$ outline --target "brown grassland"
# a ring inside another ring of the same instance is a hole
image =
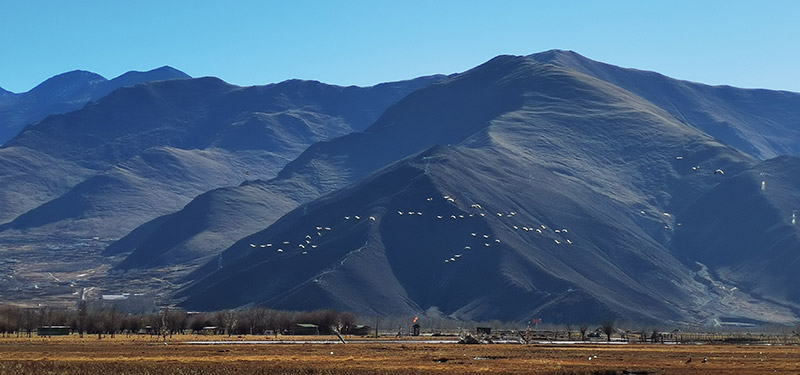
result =
[[[693,345],[637,344],[615,345],[599,344],[547,345],[492,344],[486,345],[434,344],[409,341],[405,343],[373,341],[366,343],[330,344],[227,344],[199,345],[187,344],[191,340],[208,340],[209,336],[176,336],[166,345],[154,336],[119,336],[115,338],[90,336],[81,339],[76,336],[45,338],[0,338],[0,374],[297,374],[605,374],[800,374],[800,347],[792,345]],[[264,336],[245,337],[232,340],[264,340]],[[315,336],[313,340],[335,338]],[[212,338],[216,340],[228,340],[225,336]]]

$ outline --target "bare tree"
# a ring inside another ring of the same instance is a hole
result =
[[[234,323],[231,330],[231,334],[242,335],[250,333],[253,328],[254,324],[254,319],[253,315],[252,310],[243,310],[239,311],[234,311]]]
[[[229,337],[232,333],[232,329],[236,322],[236,313],[232,310],[224,310],[215,312],[213,318],[216,324],[225,330],[225,332]]]
[[[9,328],[8,319],[5,313],[4,309],[0,311],[0,334],[2,334],[2,337],[6,337],[6,333],[8,332]]]
[[[3,306],[0,312],[0,329],[4,337],[8,335],[9,336],[17,332],[18,334],[20,325],[16,324],[19,320],[20,310],[17,306]]]
[[[147,333],[151,335],[160,336],[161,332],[162,324],[162,314],[152,314],[144,317],[143,319]]]
[[[288,313],[281,311],[273,311],[269,319],[269,325],[276,335],[285,331],[289,329],[291,325],[292,320]]]
[[[87,309],[87,305],[85,300],[80,300],[78,307],[78,323],[79,337],[82,338],[86,327]]]
[[[331,332],[338,327],[338,313],[333,310],[317,310],[312,313],[311,321],[319,326],[320,333],[327,334],[333,333]]]
[[[38,311],[37,316],[37,326],[44,326],[52,324],[52,310],[46,306],[41,306]]]
[[[586,339],[586,333],[588,329],[588,324],[584,323],[583,323],[579,325],[579,329],[581,340],[581,341],[585,341]]]
[[[607,335],[607,341],[611,342],[611,335],[613,334],[614,330],[614,325],[612,321],[609,320],[605,321],[601,324],[601,329],[603,333]]]
[[[9,336],[16,333],[19,338],[19,332],[21,328],[21,312],[19,308],[15,306],[4,306],[0,312],[0,321],[3,326],[2,330],[4,336],[8,335]]]
[[[653,329],[650,338],[651,342],[657,342],[660,335],[657,329]]]
[[[269,314],[266,308],[260,307],[256,307],[251,311],[252,324],[250,330],[250,334],[263,334],[267,329],[267,318]]]
[[[89,334],[98,334],[98,339],[102,339],[104,333],[107,329],[107,325],[106,312],[102,309],[94,311],[87,313],[86,326],[86,332]]]
[[[22,318],[22,328],[25,330],[27,337],[32,337],[32,332],[36,329],[37,323],[37,314],[31,309],[23,309]]]
[[[128,335],[133,334],[138,334],[142,326],[142,317],[134,315],[130,315],[122,318],[122,329],[127,331]]]
[[[357,320],[354,314],[348,312],[344,312],[339,314],[338,319],[339,331],[346,334],[352,331],[356,326]]]
[[[165,327],[169,334],[170,338],[172,338],[172,335],[176,333],[184,334],[185,330],[188,326],[189,319],[187,314],[185,311],[175,310],[171,310],[167,309],[165,312]]]
[[[568,322],[565,326],[565,330],[567,334],[567,340],[570,341],[571,341],[572,329],[573,328],[571,324],[569,323]]]
[[[52,310],[50,318],[50,324],[52,325],[71,326],[71,322],[75,314],[74,311],[64,310],[54,309],[56,310]]]
[[[112,305],[111,309],[110,309],[106,315],[106,331],[110,334],[111,338],[114,338],[116,333],[120,328],[121,324],[121,320],[120,315],[116,308],[116,305]]]
[[[197,334],[201,333],[204,328],[209,325],[207,321],[205,316],[200,314],[201,315],[196,315],[191,318],[189,325],[189,327],[193,333]]]
[[[161,318],[160,330],[164,345],[167,345],[167,324],[169,312],[169,308],[167,306],[163,311],[160,318]]]

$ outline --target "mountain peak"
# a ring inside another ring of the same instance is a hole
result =
[[[38,96],[42,95],[51,96],[64,96],[72,93],[77,92],[107,81],[107,79],[96,73],[83,70],[74,70],[54,76],[46,80],[29,91],[29,94]]]
[[[572,50],[567,50],[553,49],[547,51],[536,53],[526,56],[528,58],[541,63],[547,63],[567,67],[574,68],[582,66],[588,63],[598,63]]]
[[[95,100],[105,96],[114,90],[121,87],[130,86],[146,82],[161,81],[175,79],[188,79],[192,77],[181,71],[168,66],[164,66],[147,71],[129,71],[107,82],[105,86],[93,94],[92,99]]]
[[[83,70],[76,70],[57,75],[46,80],[29,91],[24,93],[16,94],[0,89],[0,98],[7,98],[17,95],[21,98],[27,98],[20,101],[20,107],[16,108],[8,107],[0,112],[0,117],[5,121],[0,126],[0,144],[4,143],[14,136],[26,125],[36,123],[51,114],[66,113],[80,108],[88,102],[95,101],[107,95],[118,88],[153,81],[190,78],[187,74],[168,66],[164,66],[144,72],[131,71],[110,80],[98,74]]]
[[[115,82],[124,83],[129,81],[139,83],[139,82],[159,80],[176,79],[183,79],[192,78],[189,75],[175,68],[166,65],[147,71],[129,71],[111,80]]]
[[[540,61],[544,61],[560,57],[579,57],[586,58],[573,50],[552,49],[546,51],[535,53],[527,56],[535,59]]]
[[[184,76],[184,78],[191,78],[191,76],[180,70],[168,65],[163,65],[163,66],[150,70],[149,72],[153,73],[154,72],[164,73],[168,73],[176,75]]]

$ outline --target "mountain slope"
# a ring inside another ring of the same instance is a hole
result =
[[[269,201],[294,202],[295,206],[342,187],[394,161],[434,145],[458,143],[484,128],[502,114],[524,115],[526,111],[516,112],[528,99],[542,100],[536,110],[556,116],[561,109],[569,113],[563,117],[538,123],[543,128],[577,120],[591,122],[591,116],[570,114],[570,100],[579,100],[586,104],[603,99],[607,90],[622,97],[619,101],[631,101],[638,106],[645,105],[660,118],[669,119],[669,114],[619,88],[566,69],[538,63],[532,58],[501,56],[471,70],[414,93],[392,107],[367,131],[315,144],[284,168],[275,180],[255,183],[263,186],[263,195],[241,194],[234,198],[245,211],[229,210],[220,204],[206,206],[217,208],[204,211],[197,219],[198,224],[193,230],[178,232],[169,229],[169,223],[163,223],[162,233],[182,233],[188,237],[166,241],[152,241],[164,244],[179,244],[175,250],[167,246],[148,246],[143,250],[147,255],[136,256],[146,262],[125,262],[123,266],[138,268],[169,264],[159,260],[159,254],[176,251],[187,255],[174,261],[196,261],[184,247],[193,242],[192,237],[202,238],[222,231],[200,224],[210,221],[221,221],[223,217],[241,216],[259,218],[239,226],[239,230],[223,231],[229,235],[226,242],[220,242],[197,252],[197,256],[213,256],[214,250],[226,247],[242,236],[259,230],[294,207],[282,204],[282,209],[263,212],[259,202]],[[607,170],[596,165],[620,160],[616,155],[614,160],[597,160],[594,165],[571,172],[578,177]],[[550,157],[557,163],[568,163],[571,158],[578,161],[586,159],[585,154],[573,153]],[[666,207],[680,197],[662,193],[655,203]],[[703,155],[697,158],[686,158],[684,162],[687,171],[709,155]],[[603,189],[616,189],[615,182],[599,176],[596,181],[603,181]],[[227,190],[204,198],[226,201]],[[697,189],[692,182],[676,190],[679,194]],[[601,133],[597,139],[587,141],[588,148],[609,136]],[[565,145],[563,140],[550,140],[541,145]],[[640,208],[654,211],[652,202],[643,202]],[[641,142],[619,147],[616,152],[628,147],[642,147]],[[599,87],[582,88],[584,79]],[[640,169],[652,168],[645,161],[641,161]],[[645,136],[649,130],[645,129],[634,135]],[[538,156],[537,162],[554,164]],[[685,143],[692,136],[675,141]],[[693,137],[702,134],[694,129]],[[289,185],[292,189],[274,188]],[[675,151],[673,158],[684,151]],[[621,165],[615,172],[623,173]],[[251,200],[237,201],[245,196]],[[181,223],[182,228],[193,224]],[[518,144],[512,152],[519,152]],[[649,189],[650,185],[636,188]],[[560,97],[561,103],[553,102]]]
[[[779,155],[789,155],[800,156],[800,93],[755,89],[743,89],[727,86],[711,86],[673,79],[654,72],[623,68],[591,60],[571,51],[552,50],[531,55],[532,59],[569,68],[605,81],[631,92],[657,105],[681,121],[691,125],[735,148],[761,159],[772,158]]]
[[[7,95],[0,102],[0,145],[12,138],[25,126],[40,121],[49,115],[69,112],[79,109],[88,102],[96,100],[118,88],[146,82],[162,80],[192,78],[184,73],[167,66],[144,72],[132,71],[110,80],[94,73],[79,70],[61,74],[47,80],[26,93]]]
[[[0,220],[18,218],[5,225],[3,229],[57,231],[78,236],[91,235],[118,238],[146,221],[180,208],[197,194],[218,187],[238,184],[249,178],[270,177],[311,143],[362,129],[374,120],[374,115],[407,93],[434,81],[436,76],[380,85],[368,88],[328,86],[317,82],[291,81],[266,86],[236,87],[213,78],[162,81],[122,88],[76,112],[51,117],[26,129],[0,149],[0,179],[8,188],[0,196],[0,202],[9,207]],[[59,160],[62,166],[57,170],[15,170],[20,155],[34,155],[38,158]],[[11,201],[23,188],[40,184],[41,196],[29,199],[23,204]],[[123,226],[108,217],[125,221]],[[67,182],[63,175],[76,177]]]
[[[118,236],[126,233],[156,215],[177,211],[183,207],[188,199],[206,191],[209,187],[222,186],[241,180],[243,170],[256,174],[275,174],[277,167],[285,163],[285,159],[276,156],[272,159],[249,155],[256,163],[245,155],[216,150],[185,150],[168,147],[154,147],[144,151],[139,155],[104,172],[93,176],[79,183],[63,195],[19,216],[4,228],[11,229],[53,227],[63,235],[73,232],[76,237],[88,233],[104,236]]]
[[[172,266],[178,265],[192,270],[200,266],[212,256],[218,254],[221,246],[228,246],[236,240],[253,232],[254,223],[268,223],[274,220],[274,216],[287,212],[298,206],[299,202],[290,197],[294,190],[293,184],[275,184],[268,186],[247,183],[241,186],[216,189],[198,196],[177,212],[152,220],[111,245],[103,253],[110,256],[132,252],[117,267],[118,269],[149,268],[167,265]],[[275,197],[275,199],[261,200],[265,196]]]
[[[290,163],[273,180],[248,182],[243,188],[244,192],[229,189],[200,196],[206,202],[187,206],[193,210],[191,216],[178,214],[191,219],[185,222],[165,221],[152,239],[147,240],[148,246],[129,241],[128,251],[134,250],[130,260],[120,264],[124,268],[143,268],[178,264],[203,262],[242,237],[265,227],[292,209],[321,195],[338,189],[394,161],[437,144],[458,143],[488,124],[492,117],[521,105],[521,99],[513,95],[521,89],[512,80],[504,87],[485,87],[479,82],[495,82],[520,63],[518,58],[504,55],[464,74],[446,79],[409,95],[387,110],[374,125],[362,133],[355,133],[312,145],[296,159]],[[231,220],[242,223],[229,231],[207,226],[207,222],[221,222]],[[282,202],[265,211],[262,202]],[[213,238],[219,240],[212,243],[199,240]],[[231,209],[227,204],[233,201],[237,209]],[[251,217],[255,220],[241,221],[241,217]],[[166,254],[170,253],[183,255],[177,258]],[[123,250],[117,247],[110,254]],[[516,92],[505,91],[509,86]],[[198,241],[206,244],[197,247]]]
[[[707,322],[724,314],[756,319],[758,312],[771,308],[773,321],[794,319],[793,312],[764,300],[752,302],[749,295],[718,303],[718,291],[709,288],[669,251],[676,223],[673,217],[729,175],[750,168],[758,161],[675,119],[659,107],[619,87],[572,70],[521,57],[502,56],[472,70],[414,93],[393,107],[364,134],[355,134],[311,147],[269,183],[306,181],[307,191],[332,189],[379,167],[380,161],[415,152],[425,144],[454,144],[448,148],[437,147],[373,173],[356,184],[299,207],[265,229],[240,240],[186,279],[196,281],[177,294],[188,309],[215,309],[254,304],[290,309],[328,307],[390,315],[431,311],[466,319],[520,319],[545,315],[556,321],[575,321],[606,316],[643,320]],[[717,167],[729,171],[723,175],[712,173]],[[415,117],[420,114],[429,116],[427,122]],[[752,312],[736,312],[744,305]]]
[[[800,229],[796,224],[800,202],[800,158],[785,156],[765,161],[728,179],[702,196],[677,216],[682,223],[677,233],[674,248],[682,257],[715,274],[737,289],[728,288],[728,293],[733,295],[746,291],[751,291],[763,298],[773,300],[800,309],[800,279],[796,270],[800,260]]]
[[[245,238],[205,268],[212,273],[178,295],[189,297],[183,305],[193,309],[213,309],[252,304],[291,309],[332,307],[372,314],[397,315],[436,311],[456,318],[525,320],[531,316],[544,316],[555,322],[590,320],[605,316],[638,320],[704,321],[714,314],[728,314],[732,306],[714,305],[717,293],[691,278],[693,273],[637,226],[638,214],[571,179],[552,172],[527,160],[523,163],[509,153],[462,147],[452,149],[437,148],[381,171],[359,183],[308,205],[306,209],[294,211],[266,230]],[[698,314],[699,305],[706,309]]]

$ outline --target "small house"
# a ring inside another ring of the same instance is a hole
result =
[[[200,332],[199,333],[203,335],[221,335],[225,333],[225,331],[224,327],[216,326],[204,326]]]
[[[70,334],[70,326],[41,326],[37,328],[37,336],[61,336]]]
[[[292,334],[297,335],[319,335],[319,329],[318,325],[312,324],[296,324],[292,330]]]
[[[349,334],[357,336],[365,336],[369,335],[372,329],[369,325],[359,325],[352,328],[348,331]]]

